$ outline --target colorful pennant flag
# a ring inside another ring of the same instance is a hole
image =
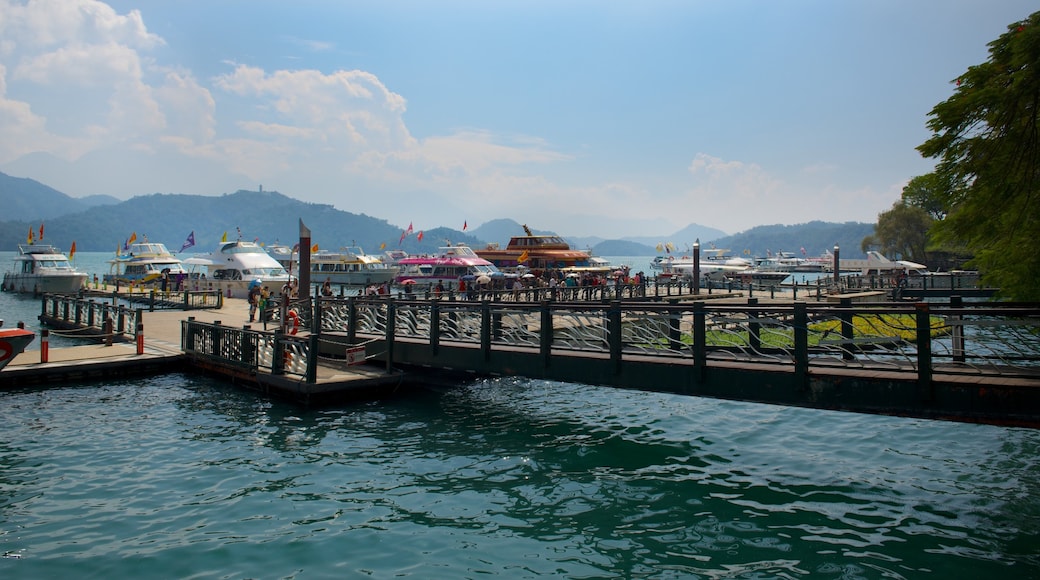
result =
[[[44,237],[44,225],[42,221],[39,230],[39,238],[38,236],[39,241],[43,241]]]
[[[227,232],[225,231],[222,236],[221,241],[222,243],[227,241]]]
[[[417,241],[422,241],[424,233],[422,232],[424,231],[419,231],[417,235]]]
[[[132,232],[132,233],[128,241],[127,245],[133,244],[136,240],[137,239],[136,232]]]
[[[192,230],[184,243],[179,251],[181,252],[195,245],[194,233]]]
[[[34,234],[33,229],[30,225],[28,232],[27,239],[27,244],[32,245],[34,241]]]
[[[310,249],[311,254],[316,253],[319,251],[319,246],[316,242]]]
[[[468,226],[468,222],[466,221],[464,221],[464,224],[462,230],[465,231],[466,231]]]
[[[527,250],[524,250],[517,259],[518,263],[527,262],[529,258],[529,254]]]
[[[76,252],[77,246],[76,248],[76,243],[77,242],[73,241],[70,248],[69,254],[68,256],[70,260],[73,258]]]

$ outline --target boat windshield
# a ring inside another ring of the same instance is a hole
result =
[[[287,276],[287,271],[283,268],[279,268],[271,267],[269,268],[252,268],[243,270],[243,274],[249,276],[276,277],[280,277]]]

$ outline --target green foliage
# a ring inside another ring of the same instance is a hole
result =
[[[943,244],[962,245],[975,255],[971,264],[979,269],[987,283],[1000,287],[1004,297],[1020,300],[1040,300],[1040,286],[1036,282],[1040,261],[1035,242],[1040,232],[1040,119],[1040,13],[1034,13],[1023,21],[1011,24],[1006,32],[990,44],[990,60],[969,68],[958,80],[953,96],[932,108],[928,125],[933,137],[917,148],[924,156],[938,158],[935,174],[948,188],[944,194],[943,205],[949,214],[935,228],[936,239]]]
[[[945,218],[948,212],[947,203],[947,193],[953,190],[953,185],[935,172],[912,178],[902,191],[902,201],[907,205],[920,208],[927,212],[933,220],[941,220]]]
[[[934,221],[924,209],[901,202],[895,203],[891,209],[879,214],[874,236],[869,237],[883,254],[892,258],[925,263],[929,229]]]

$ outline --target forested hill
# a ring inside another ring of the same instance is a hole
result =
[[[45,241],[67,250],[74,240],[79,251],[113,251],[133,234],[165,245],[177,252],[191,232],[197,244],[188,253],[212,251],[223,236],[291,245],[298,241],[300,218],[312,231],[312,241],[325,250],[357,245],[370,253],[380,253],[382,249],[401,248],[411,253],[433,253],[447,241],[481,247],[487,242],[505,243],[510,236],[522,234],[522,226],[513,220],[493,220],[465,232],[443,227],[425,231],[421,241],[415,232],[401,240],[403,224],[390,224],[384,219],[338,210],[329,205],[302,202],[276,192],[244,191],[218,196],[174,194],[141,195],[122,202],[106,196],[78,200],[32,180],[15,179],[0,173],[0,207],[22,207],[19,212],[4,212],[0,222],[0,250],[11,251],[26,241],[29,228],[38,233],[41,222],[45,223]],[[872,224],[812,222],[793,226],[760,226],[742,233],[713,240],[701,238],[702,247],[728,248],[735,256],[747,249],[754,255],[764,255],[767,250],[799,252],[804,247],[808,255],[818,255],[840,243],[845,257],[860,256],[860,240],[874,232]],[[657,252],[653,247],[629,241],[600,240],[593,244],[576,237],[575,247],[590,247],[598,256],[651,255]],[[663,235],[661,240],[675,240],[679,254],[688,249],[681,241],[685,230]],[[566,237],[568,232],[553,232]]]

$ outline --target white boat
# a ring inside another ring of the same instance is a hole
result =
[[[362,285],[381,284],[392,281],[400,269],[385,262],[377,256],[367,254],[359,247],[348,247],[335,251],[321,250],[310,253],[310,279],[312,283],[322,283],[328,279],[332,284],[361,286]],[[284,246],[275,245],[266,249],[290,273],[299,271],[299,253]]]
[[[107,283],[142,284],[160,280],[165,272],[170,283],[170,288],[174,288],[177,280],[186,278],[188,274],[181,260],[172,254],[163,243],[143,242],[131,244],[127,250],[108,262],[111,268],[111,272],[103,277]]]
[[[311,275],[311,282],[320,283],[328,279],[334,284],[360,285],[381,284],[392,281],[399,271],[398,267],[387,264],[376,256],[366,254],[358,247],[344,248],[337,252],[321,250],[310,255]]]
[[[200,289],[217,289],[227,296],[237,298],[247,298],[250,286],[259,283],[266,287],[272,295],[278,295],[285,284],[290,281],[290,276],[286,269],[256,242],[238,240],[221,242],[215,251],[207,255],[194,256],[183,262],[191,266],[205,266],[207,270],[207,278],[192,279],[193,284],[197,283]]]
[[[73,293],[79,291],[85,284],[88,274],[77,270],[72,266],[67,256],[60,249],[48,244],[19,244],[19,253],[14,260],[14,269],[5,273],[1,287],[5,291],[25,293]]]
[[[752,266],[751,262],[743,258],[726,256],[728,250],[722,249],[708,248],[701,250],[699,269],[701,277],[716,280],[722,280],[727,277],[750,270]],[[670,256],[658,256],[651,263],[651,268],[658,271],[660,276],[692,278],[694,269],[694,261],[692,256],[685,255],[680,257]]]

